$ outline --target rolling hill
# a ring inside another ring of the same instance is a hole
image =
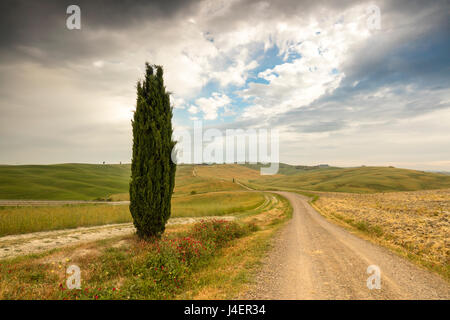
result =
[[[75,164],[58,164],[56,165],[31,165],[9,166],[0,166],[0,199],[24,199],[67,200],[90,200],[103,197],[109,194],[124,192],[128,191],[128,186],[131,168],[129,164],[119,165]]]
[[[369,167],[347,168],[309,166],[291,166],[287,164],[280,164],[280,173],[273,176],[260,176],[258,165],[178,165],[177,170],[174,197],[218,191],[234,191],[244,189],[239,185],[233,182],[233,178],[261,189],[290,189],[320,191],[365,193],[399,191],[407,191],[450,188],[450,175],[387,167]],[[115,200],[127,200],[130,174],[130,164],[114,165],[80,164],[60,164],[50,165],[0,166],[0,199],[70,200],[89,200],[110,197]]]
[[[103,199],[112,196],[113,200],[128,200],[128,193],[131,165],[127,164],[98,165],[94,164],[58,164],[56,165],[26,165],[14,166],[4,165],[0,166],[0,199],[32,200],[84,200]],[[179,165],[177,169],[174,196],[183,196],[193,192],[200,193],[218,191],[241,190],[244,189],[229,179],[214,178],[210,173],[204,176],[198,175],[193,171],[194,166],[188,165]]]
[[[366,193],[399,191],[409,191],[450,188],[450,176],[441,174],[390,167],[368,167],[346,168],[329,168],[314,170],[305,170],[294,175],[285,175],[269,176],[247,180],[254,185],[269,188],[282,188],[317,191]]]

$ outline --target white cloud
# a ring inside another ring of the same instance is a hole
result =
[[[249,71],[258,67],[258,62],[254,60],[249,61],[249,53],[247,48],[240,48],[238,54],[234,55],[230,54],[230,59],[234,62],[224,70],[218,71],[212,73],[212,78],[218,80],[221,86],[225,87],[231,84],[232,85],[240,86],[244,85],[248,77],[248,73]]]
[[[172,104],[175,109],[185,109],[186,107],[186,103],[184,99],[182,98],[177,97],[173,95],[171,95],[171,100]]]
[[[255,103],[244,111],[243,116],[247,118],[268,117],[306,106],[325,94],[334,91],[339,85],[345,75],[341,68],[343,63],[351,56],[350,51],[353,45],[366,41],[370,35],[365,26],[365,14],[364,7],[360,6],[343,13],[341,18],[344,22],[337,23],[337,16],[330,14],[322,16],[320,21],[312,19],[306,25],[291,23],[275,23],[267,38],[272,39],[278,47],[285,60],[295,54],[296,58],[289,62],[283,63],[259,73],[259,77],[266,80],[269,84],[253,83],[239,93],[244,98]]]
[[[226,106],[231,103],[231,99],[226,95],[222,93],[215,92],[208,98],[203,97],[196,100],[195,102],[198,107],[204,114],[203,118],[206,120],[214,120],[218,117],[218,113],[220,109]]]
[[[197,109],[199,108],[193,105],[192,105],[188,108],[188,112],[192,114],[197,114],[199,110]]]
[[[102,68],[104,65],[104,61],[100,60],[93,62],[93,66],[97,68]]]

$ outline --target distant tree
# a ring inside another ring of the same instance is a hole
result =
[[[133,135],[133,146],[131,170],[130,195],[130,209],[138,236],[145,239],[161,236],[165,229],[165,225],[171,214],[171,199],[175,182],[176,164],[171,161],[171,153],[176,143],[172,140],[172,109],[170,102],[169,94],[166,90],[163,79],[163,70],[161,66],[152,66],[146,63],[145,80],[137,82],[137,97],[136,110],[132,121]]]

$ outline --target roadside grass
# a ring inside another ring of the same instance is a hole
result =
[[[121,237],[55,250],[45,253],[0,261],[0,299],[87,299],[91,300],[114,299],[177,299],[185,297],[204,297],[210,299],[241,294],[251,282],[262,257],[268,248],[270,237],[289,216],[290,207],[286,207],[287,201],[280,200],[278,206],[267,212],[262,212],[236,222],[215,220],[201,222],[191,227],[185,226],[169,227],[162,239],[148,242],[141,241],[134,236]],[[82,289],[78,290],[68,290],[66,283],[66,268],[73,263],[81,268]]]
[[[192,275],[188,284],[189,290],[186,290],[175,296],[176,299],[197,299],[201,300],[218,299],[238,299],[245,297],[245,293],[255,284],[255,277],[262,266],[262,260],[272,246],[272,241],[273,237],[280,229],[292,216],[292,208],[286,199],[278,195],[273,195],[277,200],[275,204],[271,204],[261,212],[257,214],[247,216],[241,220],[250,226],[255,231],[243,238],[234,241],[227,247],[223,249],[223,254],[214,257],[206,267]]]
[[[133,222],[132,220],[128,205],[116,205],[98,204],[92,205],[84,204],[82,205],[72,205],[44,207],[0,207],[0,236],[28,233],[32,232],[45,231],[119,223]],[[263,203],[265,199],[263,193],[243,192],[218,192],[220,193],[202,194],[173,198],[172,203],[173,208],[172,217],[184,217],[217,216],[223,215],[236,214],[255,209]]]
[[[337,193],[324,194],[311,205],[323,216],[363,238],[385,247],[399,255],[415,263],[439,274],[449,281],[450,277],[450,265],[448,241],[448,221],[445,216],[448,211],[450,198],[450,190],[435,190],[362,195]]]

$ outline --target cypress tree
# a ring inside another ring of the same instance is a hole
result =
[[[171,161],[171,153],[175,143],[172,139],[172,111],[169,94],[166,90],[163,79],[163,70],[161,66],[152,66],[146,62],[145,79],[137,82],[137,97],[136,108],[132,122],[133,136],[133,148],[131,170],[130,195],[130,211],[139,237],[146,239],[161,236],[165,229],[165,225],[171,214],[171,199],[175,182],[176,164]]]

